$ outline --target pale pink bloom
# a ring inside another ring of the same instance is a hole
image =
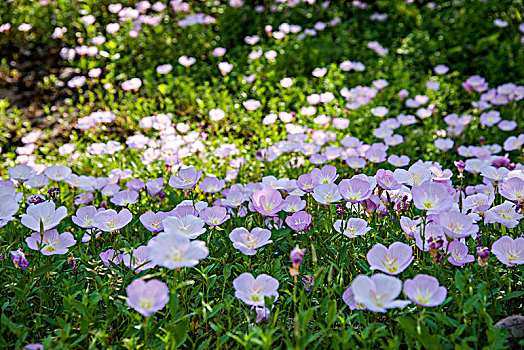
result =
[[[519,222],[524,216],[516,212],[516,205],[510,201],[506,201],[502,204],[494,207],[486,211],[484,221],[485,224],[490,223],[499,223],[503,225],[508,228],[513,228],[517,226]]]
[[[18,26],[18,30],[22,32],[26,32],[30,30],[31,30],[32,26],[31,24],[23,23]]]
[[[422,219],[421,218],[413,220],[407,217],[403,216],[402,216],[400,220],[400,224],[402,229],[404,233],[410,237],[414,237],[416,232],[419,232],[420,228],[420,224],[422,223]]]
[[[339,192],[337,185],[332,183],[329,183],[316,186],[313,192],[313,197],[318,203],[326,205],[340,201],[342,197]]]
[[[227,215],[227,210],[225,207],[217,206],[212,207],[203,209],[200,213],[200,217],[207,225],[212,226],[219,226],[230,218],[230,215]]]
[[[446,298],[447,292],[446,287],[440,286],[437,279],[431,276],[423,274],[418,274],[412,279],[407,279],[404,283],[404,292],[408,298],[418,305],[429,307],[434,307],[443,303]]]
[[[280,80],[280,85],[284,88],[288,88],[292,86],[294,82],[292,78],[286,77]]]
[[[426,181],[421,185],[414,185],[411,191],[415,207],[422,210],[427,210],[429,214],[436,214],[448,211],[450,210],[454,202],[453,197],[448,193],[447,188],[444,184]]]
[[[351,285],[355,302],[362,305],[368,310],[375,312],[385,312],[390,308],[403,308],[411,302],[404,300],[396,300],[402,289],[402,282],[398,279],[394,277],[382,274],[376,274],[370,277],[362,275],[357,276],[353,281]]]
[[[200,260],[205,258],[208,256],[209,252],[205,245],[205,243],[197,240],[191,241],[187,236],[173,233],[161,232],[150,240],[147,245],[149,252],[149,259],[156,265],[165,267],[169,269],[174,269],[184,267],[192,267],[198,264]]]
[[[221,109],[217,108],[218,109],[211,109],[209,112],[209,114],[210,120],[214,121],[218,121],[222,120],[225,116],[225,112]]]
[[[95,224],[94,218],[98,210],[93,206],[82,207],[78,208],[76,212],[76,216],[72,216],[72,221],[78,226],[85,229],[89,229],[95,227],[94,222]],[[99,210],[104,210],[103,208]]]
[[[282,201],[282,197],[279,191],[268,187],[256,192],[252,196],[252,200],[253,206],[257,212],[265,216],[274,216],[285,207],[286,203]]]
[[[258,109],[261,105],[261,102],[257,100],[251,99],[248,100],[243,102],[242,101],[243,106],[248,110],[250,111],[254,111]]]
[[[493,243],[491,251],[497,258],[501,262],[506,265],[511,267],[516,265],[520,265],[524,264],[524,237],[519,237],[515,239],[508,236],[503,236]]]
[[[446,213],[441,213],[438,217],[438,224],[441,225],[447,235],[456,238],[463,238],[467,237],[471,235],[476,235],[480,228],[476,225],[474,220],[472,216],[461,213],[457,211],[451,211]]]
[[[151,232],[156,233],[165,230],[161,222],[168,217],[170,214],[162,211],[155,213],[152,211],[147,211],[146,213],[142,214],[139,218],[140,221],[145,228]]]
[[[157,73],[162,74],[168,74],[172,69],[173,68],[171,64],[165,64],[157,66],[156,71]]]
[[[18,211],[19,207],[19,206],[15,199],[10,195],[0,195],[0,222],[3,222],[5,224],[13,219],[13,215]],[[0,227],[3,226],[0,223]]]
[[[197,169],[193,167],[189,167],[184,169],[180,169],[177,176],[171,175],[169,182],[169,186],[180,189],[189,189],[194,187],[202,175],[202,171],[197,171]]]
[[[49,182],[49,178],[44,174],[39,174],[31,177],[26,183],[29,187],[39,189],[45,187]]]
[[[150,261],[149,258],[148,250],[147,246],[142,245],[132,250],[132,254],[128,253],[123,254],[121,258],[125,266],[129,268],[138,272],[146,270],[155,267],[155,264]]]
[[[219,71],[220,69],[221,74],[225,76],[226,75],[233,69],[233,65],[227,62],[220,62],[218,65]]]
[[[419,185],[431,179],[432,174],[430,169],[424,165],[419,164],[415,163],[408,170],[400,169],[396,169],[393,174],[393,177],[398,183],[406,185]]]
[[[220,180],[215,177],[205,177],[199,185],[199,188],[203,191],[207,193],[216,193],[223,189],[225,185],[225,181],[224,180]]]
[[[221,47],[217,47],[212,51],[212,55],[215,57],[221,57],[225,54],[227,50],[226,49]]]
[[[186,215],[182,217],[170,216],[166,218],[162,221],[162,224],[166,233],[184,235],[191,239],[194,239],[205,233],[204,222],[203,220],[193,215]]]
[[[150,316],[155,312],[163,309],[169,300],[169,289],[165,283],[155,279],[149,280],[147,282],[140,278],[133,281],[126,289],[127,296],[126,303],[131,307],[142,315],[146,317]]]
[[[131,190],[125,190],[115,193],[114,195],[110,200],[110,202],[119,206],[126,207],[132,204],[133,204],[137,203],[139,194],[135,191]]]
[[[115,210],[110,209],[102,211],[98,211],[94,218],[94,226],[102,231],[107,232],[112,232],[120,229],[127,225],[131,221],[133,217],[131,213],[128,209],[122,209],[118,214]]]
[[[35,173],[35,171],[29,166],[20,164],[8,169],[7,171],[10,176],[10,178],[17,181],[24,182],[30,179]]]
[[[364,235],[371,230],[368,226],[366,221],[362,219],[358,218],[351,218],[347,220],[336,220],[334,224],[334,228],[336,232],[342,233],[349,238],[354,238],[360,235]]]
[[[184,56],[179,57],[178,62],[182,65],[186,67],[188,67],[196,63],[196,59],[192,57],[188,57],[184,55]]]
[[[324,67],[322,68],[315,68],[312,73],[313,76],[320,78],[325,76],[328,70],[328,69]]]
[[[109,23],[106,27],[106,31],[110,34],[115,34],[120,29],[120,25],[117,23]]]
[[[40,250],[43,255],[60,255],[68,253],[68,248],[74,245],[76,241],[71,233],[67,232],[59,234],[57,230],[53,229],[44,231],[42,236],[39,232],[34,232],[31,236],[26,238],[26,242],[29,248],[35,250]]]
[[[229,238],[233,243],[233,248],[240,250],[243,254],[248,255],[252,255],[256,254],[258,248],[273,242],[270,238],[271,238],[271,233],[269,230],[256,227],[251,230],[251,232],[242,227],[240,228],[236,228],[230,233]]]
[[[457,240],[453,240],[447,247],[447,251],[449,255],[448,260],[452,265],[460,267],[467,263],[473,262],[475,260],[474,256],[468,253],[468,246],[463,243]]]
[[[388,248],[379,243],[375,244],[371,250],[367,253],[366,257],[371,269],[373,270],[377,269],[391,275],[396,275],[402,272],[410,265],[414,258],[412,249],[409,245],[399,242],[395,242]]]
[[[40,232],[42,224],[43,231],[47,231],[57,226],[67,215],[67,211],[66,207],[62,206],[56,209],[55,203],[51,201],[48,201],[28,206],[27,213],[21,216],[21,224],[34,231]]]
[[[279,282],[274,278],[265,274],[258,275],[256,279],[251,273],[243,273],[232,282],[235,289],[235,296],[248,305],[259,306],[265,306],[265,297],[271,298],[272,297],[278,298],[278,292]]]

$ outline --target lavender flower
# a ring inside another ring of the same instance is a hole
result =
[[[285,221],[288,226],[295,231],[302,231],[306,229],[311,223],[312,216],[309,214],[303,211],[299,211],[294,213],[286,218]]]
[[[278,298],[278,292],[279,282],[274,278],[265,274],[261,274],[255,278],[251,273],[243,273],[232,282],[235,289],[235,296],[249,305],[265,307],[265,297],[274,297]]]
[[[437,306],[443,303],[447,295],[447,291],[445,287],[439,286],[439,283],[437,279],[431,276],[423,274],[419,274],[413,279],[407,279],[404,283],[404,292],[409,299],[415,303],[422,306],[431,307]]]
[[[368,310],[375,312],[385,312],[391,308],[403,308],[411,302],[404,300],[396,300],[402,289],[402,282],[398,279],[394,277],[381,274],[376,274],[371,277],[360,275],[355,278],[351,285],[351,289],[354,295],[354,299],[356,303],[362,305]]]
[[[128,305],[144,316],[149,316],[155,312],[163,309],[169,300],[169,289],[165,283],[155,279],[147,281],[147,282],[142,279],[136,279],[126,289],[127,295],[127,299],[126,301]]]
[[[524,264],[524,238],[521,237],[514,239],[508,236],[503,236],[493,243],[492,247],[492,251],[499,261],[508,266],[520,265]]]
[[[19,250],[11,251],[10,253],[12,261],[14,266],[23,270],[25,270],[29,267],[29,263],[25,255],[25,254],[21,248],[17,249]]]
[[[68,253],[68,248],[74,245],[76,241],[71,233],[67,232],[60,234],[59,235],[58,231],[53,229],[53,230],[44,231],[42,235],[40,232],[34,232],[31,236],[26,238],[26,242],[29,248],[35,250],[40,250],[43,255],[59,255]]]
[[[230,233],[229,238],[233,243],[233,248],[240,250],[243,254],[248,255],[253,255],[257,253],[257,249],[263,246],[273,242],[270,238],[271,238],[271,233],[269,230],[256,227],[251,230],[251,232],[244,228],[240,227],[241,228],[236,228]]]
[[[395,242],[388,248],[379,243],[375,244],[371,250],[367,253],[366,257],[371,269],[373,270],[377,269],[391,275],[396,275],[402,272],[410,265],[414,258],[411,247],[401,242]]]
[[[447,250],[449,254],[448,261],[453,265],[460,267],[467,263],[473,262],[475,260],[473,255],[468,254],[468,247],[463,243],[457,240],[453,240],[448,246]]]

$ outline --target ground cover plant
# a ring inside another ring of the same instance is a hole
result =
[[[495,0],[416,1],[412,0],[348,1],[287,0],[273,1],[127,1],[13,0],[0,3],[0,286],[0,348],[66,349],[349,348],[501,349],[523,347],[524,259],[524,116],[522,105],[524,94],[524,7],[521,1]]]

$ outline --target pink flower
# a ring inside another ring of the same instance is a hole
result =
[[[409,299],[415,303],[422,306],[431,307],[437,306],[443,303],[447,295],[447,291],[445,287],[439,286],[439,283],[437,279],[431,276],[423,274],[419,274],[413,279],[407,279],[404,283],[404,292]]]
[[[126,207],[132,204],[133,204],[137,203],[138,199],[138,192],[130,190],[125,190],[115,193],[114,195],[110,200],[110,202],[119,206]]]
[[[357,178],[353,178],[349,180],[347,179],[342,180],[339,184],[338,187],[340,195],[347,201],[353,203],[357,203],[367,199],[371,196],[373,188],[371,184],[367,181]]]
[[[54,230],[44,231],[42,236],[39,232],[34,232],[31,236],[26,238],[26,242],[29,248],[35,250],[40,250],[43,255],[60,255],[68,253],[68,248],[74,245],[76,241],[71,233],[67,232],[60,234],[59,235],[58,231],[53,229]]]
[[[333,183],[339,176],[337,173],[336,167],[331,165],[325,165],[322,169],[314,168],[311,172],[311,179],[314,185],[317,186],[322,184],[326,184]],[[300,181],[300,176],[299,179]]]
[[[254,111],[256,110],[261,106],[261,102],[257,100],[251,99],[247,100],[242,103],[245,108],[250,111]]]
[[[171,64],[165,64],[157,66],[156,71],[159,74],[168,74],[172,69],[173,68]]]
[[[151,232],[156,233],[163,231],[164,228],[161,222],[170,215],[168,213],[161,211],[155,213],[152,211],[147,211],[146,213],[142,214],[139,218],[140,221],[145,228]]]
[[[287,77],[280,80],[280,85],[284,88],[288,88],[292,86],[293,84],[294,83],[292,78]]]
[[[429,214],[435,214],[448,211],[450,210],[453,203],[453,197],[448,192],[446,186],[440,183],[436,183],[427,181],[421,185],[414,185],[412,189],[412,197],[416,208],[423,210],[427,210]]]
[[[233,248],[240,250],[243,254],[248,255],[253,255],[257,253],[257,249],[263,246],[273,242],[270,238],[271,238],[271,233],[269,230],[260,228],[259,227],[253,228],[250,233],[247,229],[240,227],[242,228],[236,228],[230,233],[229,238],[233,243]]]
[[[220,62],[218,65],[219,71],[220,69],[221,74],[225,76],[226,75],[233,69],[233,65],[227,62]]]
[[[155,279],[150,280],[146,282],[142,279],[136,279],[126,289],[127,295],[127,299],[126,301],[128,305],[144,316],[149,316],[155,312],[163,309],[169,300],[169,289],[165,283]]]
[[[163,220],[162,223],[164,227],[164,231],[167,233],[177,234],[186,236],[191,239],[194,239],[205,233],[204,222],[201,218],[199,218],[191,214],[181,216],[170,216]]]
[[[76,212],[76,216],[72,216],[72,221],[78,226],[85,229],[89,229],[94,227],[94,218],[97,212],[97,209],[93,206],[85,206],[87,207],[82,207],[78,208]],[[102,210],[103,212],[103,209],[99,209]]]
[[[441,213],[438,217],[438,222],[442,227],[447,235],[456,238],[464,238],[469,236],[478,232],[479,228],[474,222],[473,217],[456,211],[449,211],[451,212]]]
[[[221,109],[217,108],[218,109],[211,109],[209,112],[209,114],[210,120],[214,121],[218,121],[222,120],[225,116],[225,112]]]
[[[13,219],[13,215],[17,213],[19,209],[19,206],[17,202],[12,196],[8,195],[0,195],[0,222],[3,221],[9,221]]]
[[[133,78],[131,79],[126,81],[121,84],[122,89],[126,91],[130,91],[133,90],[137,91],[142,85],[142,83],[141,79],[137,78]]]
[[[402,272],[410,265],[414,258],[411,247],[401,242],[395,242],[388,248],[379,243],[375,244],[371,250],[367,253],[366,257],[371,269],[373,270],[377,269],[388,274],[396,275]]]
[[[303,211],[299,211],[294,213],[292,214],[294,215],[288,216],[285,220],[286,224],[292,229],[295,231],[302,231],[309,227],[312,218],[311,215]]]
[[[200,260],[205,258],[208,256],[209,252],[204,242],[196,240],[192,241],[186,235],[162,232],[150,240],[147,245],[149,252],[149,259],[156,265],[165,267],[169,269],[174,269],[184,267],[192,267],[198,264]]]
[[[125,266],[129,268],[138,272],[152,268],[156,265],[149,261],[149,257],[148,250],[147,246],[142,245],[132,250],[132,254],[129,253],[123,254],[121,258]]]
[[[131,212],[127,209],[122,209],[118,214],[115,210],[109,209],[108,210],[98,211],[94,218],[94,226],[102,231],[107,232],[112,232],[120,229],[124,227],[132,220],[132,216]]]
[[[286,206],[285,202],[283,202],[282,197],[279,191],[268,187],[256,192],[251,197],[253,205],[256,211],[265,216],[276,216],[278,212],[282,210]]]
[[[403,308],[411,302],[404,300],[396,300],[402,289],[402,282],[398,279],[394,277],[381,274],[376,274],[371,277],[360,275],[353,280],[351,286],[354,296],[355,303],[362,305],[368,310],[375,312],[386,312],[387,309],[392,308]]]
[[[306,201],[301,199],[301,197],[296,195],[289,195],[285,200],[285,204],[286,204],[283,210],[286,212],[291,213],[297,212],[304,209],[306,206]]]
[[[15,251],[11,251],[10,253],[13,264],[16,268],[20,268],[21,270],[25,270],[29,267],[29,263],[25,255],[25,254],[21,248],[19,248],[19,249]]]
[[[320,78],[325,76],[327,72],[328,69],[324,67],[325,68],[315,68],[312,73],[313,76]]]
[[[355,297],[351,287],[347,288],[343,294],[342,298],[345,303],[349,306],[350,310],[365,310],[365,308],[362,304],[358,304],[355,300]]]
[[[221,57],[225,54],[227,50],[226,49],[221,47],[217,47],[212,51],[212,55],[215,57]]]
[[[524,264],[524,237],[519,237],[515,239],[508,236],[504,236],[499,239],[493,243],[491,251],[497,258],[501,262],[506,265],[511,267],[516,265],[520,265]]]
[[[158,195],[162,189],[164,184],[164,178],[159,178],[155,180],[148,180],[145,185],[147,193],[151,196],[154,197]]]
[[[26,182],[28,180],[34,175],[35,175],[35,172],[30,166],[26,165],[20,164],[8,169],[7,171],[10,176],[11,179],[22,182]]]
[[[468,254],[468,247],[463,243],[457,240],[454,240],[448,245],[447,250],[449,255],[448,260],[452,265],[460,267],[467,263],[473,262],[475,260],[473,255]]]
[[[524,179],[517,177],[513,177],[501,183],[499,187],[499,191],[500,195],[507,199],[512,201],[516,201],[520,203],[524,203]]]
[[[199,188],[203,191],[207,193],[216,193],[223,189],[225,185],[225,181],[224,180],[220,180],[215,177],[205,177],[199,185]]]
[[[227,209],[223,207],[219,206],[214,206],[210,208],[206,208],[200,213],[200,217],[204,222],[210,226],[219,226],[230,218],[230,215],[226,215],[227,213]]]
[[[177,176],[172,175],[169,180],[169,184],[172,188],[185,189],[190,189],[194,187],[202,175],[202,171],[198,171],[195,167],[189,167],[184,169],[180,169]]]
[[[334,203],[340,201],[342,197],[339,192],[337,185],[330,183],[326,183],[328,184],[323,184],[316,187],[313,192],[313,197],[318,203],[326,205]]]
[[[271,298],[272,297],[278,298],[278,292],[279,282],[274,278],[265,274],[261,274],[255,279],[253,275],[249,273],[243,273],[233,281],[233,283],[235,290],[235,296],[248,305],[259,306],[265,306],[265,297]]]
[[[55,203],[51,201],[41,203],[32,205],[27,208],[27,213],[21,216],[21,224],[34,231],[40,232],[42,226],[44,231],[47,231],[57,226],[67,215],[67,209],[63,205],[55,210]]]
[[[192,57],[188,57],[184,55],[184,56],[179,57],[178,61],[179,61],[180,64],[186,67],[188,67],[196,63],[196,59]]]
[[[336,220],[334,224],[334,228],[336,232],[342,233],[349,238],[354,238],[360,235],[364,235],[372,229],[368,227],[368,223],[364,220],[359,218],[351,218],[347,220]]]
[[[99,256],[105,266],[109,267],[113,264],[118,265],[121,263],[122,259],[122,254],[121,254],[117,251],[113,249],[108,250],[100,253]]]
[[[494,207],[490,209],[485,212],[484,223],[499,223],[503,225],[508,228],[514,228],[519,224],[519,220],[523,218],[524,216],[516,212],[516,206],[513,202],[506,201],[502,204]]]
[[[431,179],[431,172],[429,168],[424,165],[419,164],[415,163],[408,170],[400,169],[396,169],[393,174],[393,177],[398,183],[406,185],[419,185]]]

